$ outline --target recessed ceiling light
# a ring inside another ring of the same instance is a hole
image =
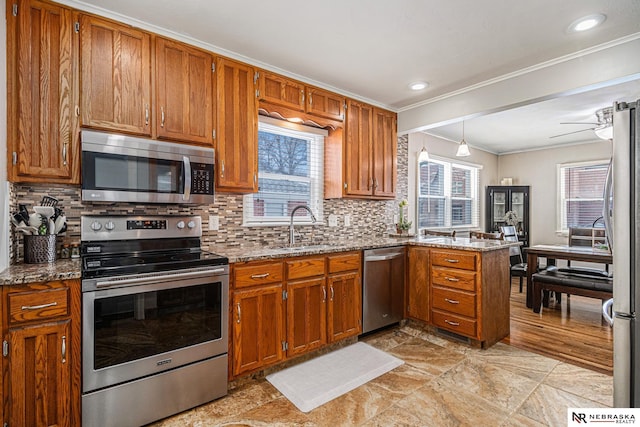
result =
[[[599,25],[606,20],[606,15],[600,13],[594,14],[583,17],[575,21],[569,26],[567,31],[571,33],[574,32],[580,32],[588,30],[593,28]]]
[[[410,89],[416,91],[424,89],[430,85],[426,82],[419,81],[417,82],[411,83],[409,86]]]

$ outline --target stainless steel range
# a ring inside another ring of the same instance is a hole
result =
[[[193,216],[84,216],[81,220],[81,238],[83,310],[83,380],[82,414],[83,426],[137,426],[149,423],[223,396],[227,393],[228,311],[228,258],[200,250],[201,218]]]

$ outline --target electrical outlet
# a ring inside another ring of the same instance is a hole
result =
[[[348,214],[347,213],[344,217],[344,226],[347,227],[351,226],[351,216]]]
[[[399,215],[395,214],[393,216],[393,223],[396,224],[398,223],[398,216]]]
[[[332,214],[328,216],[328,225],[331,227],[337,227],[337,216],[333,214]]]
[[[217,215],[209,215],[209,230],[212,231],[218,231],[219,229],[219,216]]]

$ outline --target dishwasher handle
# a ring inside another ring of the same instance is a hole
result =
[[[401,253],[393,253],[395,254],[387,255],[381,255],[365,256],[364,261],[367,262],[383,261],[388,260],[399,258],[403,256],[403,254]]]

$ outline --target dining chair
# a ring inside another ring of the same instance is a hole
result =
[[[471,239],[492,240],[504,240],[504,233],[502,232],[489,233],[473,231],[470,231],[470,237]]]
[[[456,232],[455,230],[449,231],[432,230],[426,229],[422,229],[422,234],[426,236],[438,236],[455,238]]]
[[[527,264],[523,260],[521,247],[517,246],[513,246],[509,248],[510,261],[511,265],[510,272],[510,279],[517,276],[519,279],[519,292],[522,293],[523,289],[523,280],[527,274]],[[519,242],[515,226],[501,226],[500,229],[503,234],[504,232],[504,240],[506,241]]]

